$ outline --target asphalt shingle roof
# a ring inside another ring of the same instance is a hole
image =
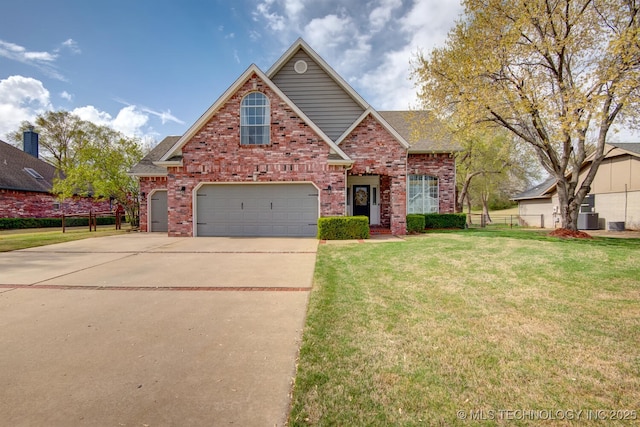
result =
[[[640,155],[640,143],[622,143],[612,142],[608,143],[608,144],[619,148],[636,154]]]
[[[175,144],[182,136],[167,136],[130,170],[129,173],[136,175],[166,175],[167,169],[164,167],[154,165],[153,162],[161,159]]]
[[[429,111],[377,111],[410,145],[409,153],[448,153],[460,151],[462,147],[458,143],[454,141],[452,136],[445,128]]]
[[[519,200],[523,200],[535,198],[540,198],[544,196],[544,193],[554,185],[556,181],[554,177],[550,177],[543,182],[523,192],[518,194],[511,199],[515,201]]]
[[[51,190],[56,173],[56,168],[52,165],[25,152],[3,141],[0,141],[0,189],[40,192],[47,193]],[[29,167],[43,178],[36,178],[24,169]]]

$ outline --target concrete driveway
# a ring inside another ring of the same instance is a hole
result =
[[[205,426],[224,425],[263,426],[283,425],[289,409],[291,385],[312,281],[317,241],[313,239],[175,238],[146,233],[97,238],[0,254],[0,417],[5,425],[20,426],[46,425],[51,426]]]

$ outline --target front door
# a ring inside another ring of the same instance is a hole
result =
[[[353,185],[353,215],[356,216],[364,215],[370,218],[370,185]]]

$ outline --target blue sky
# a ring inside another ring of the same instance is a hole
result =
[[[128,135],[139,137],[151,145],[169,135],[182,135],[252,62],[265,72],[299,36],[315,50],[375,108],[401,110],[415,106],[415,90],[409,78],[410,60],[420,50],[427,52],[443,43],[449,30],[462,11],[458,0],[118,0],[103,1],[83,0],[3,0],[0,6],[0,139],[6,140],[6,133],[16,130],[23,120],[32,120],[39,113],[49,110],[68,110],[87,120],[109,125]]]
[[[420,48],[425,51],[442,42],[461,10],[458,0],[174,0],[111,0],[106,2],[79,0],[21,0],[2,2],[0,17],[0,138],[43,111],[65,109],[100,124],[108,124],[125,133],[158,142],[166,135],[181,135],[226,89],[253,62],[265,72],[298,37],[302,37],[373,106],[379,109],[408,109],[416,94],[409,79],[409,60]]]

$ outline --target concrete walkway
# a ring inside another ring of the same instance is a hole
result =
[[[313,239],[175,238],[145,233],[96,238],[0,254],[0,415],[5,425],[20,426],[44,425],[53,426],[215,426],[220,425],[269,426],[285,424],[290,402],[290,393],[313,274],[317,241]]]

